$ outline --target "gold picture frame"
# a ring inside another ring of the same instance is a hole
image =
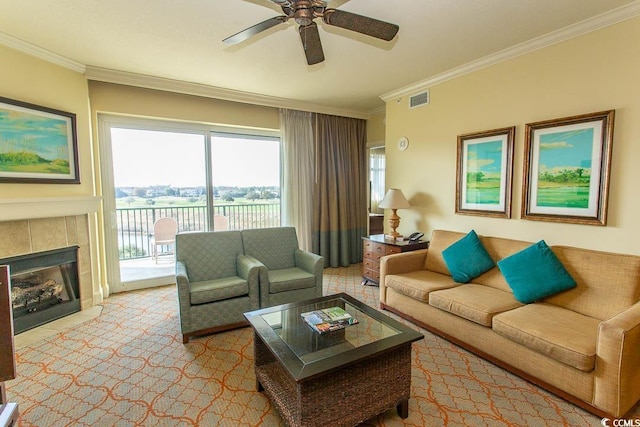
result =
[[[503,218],[511,218],[512,177],[513,171],[513,157],[515,126],[461,135],[457,139],[457,172],[455,213],[459,214]]]
[[[522,208],[521,215],[523,219],[593,225],[606,225],[615,109],[604,111],[526,124],[523,178]]]

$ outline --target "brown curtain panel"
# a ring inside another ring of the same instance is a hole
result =
[[[316,180],[314,194],[313,251],[324,257],[325,267],[347,266],[362,261],[362,242],[361,237],[366,235],[367,223],[366,123],[364,120],[347,118],[321,114],[317,114],[314,126],[316,146]]]

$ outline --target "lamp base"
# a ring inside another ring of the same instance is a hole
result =
[[[400,218],[397,214],[397,209],[393,208],[392,210],[392,214],[390,215],[388,220],[391,231],[390,233],[385,235],[385,239],[397,240],[402,239],[402,235],[396,231],[399,226],[400,222]]]
[[[403,240],[404,238],[404,236],[400,234],[395,235],[391,234],[385,234],[384,237],[385,239],[392,240]]]

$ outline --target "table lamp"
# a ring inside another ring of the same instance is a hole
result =
[[[392,209],[392,213],[388,219],[389,225],[392,231],[387,235],[384,236],[394,240],[404,237],[395,230],[399,227],[400,222],[400,218],[397,214],[397,209],[403,209],[408,208],[411,206],[400,189],[390,188],[378,206],[384,209]]]

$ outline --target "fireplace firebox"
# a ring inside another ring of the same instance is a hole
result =
[[[77,256],[78,245],[64,248],[1,259],[0,265],[9,265],[11,278],[11,300],[13,313],[14,333],[17,334],[60,318],[81,310],[79,290],[79,280]]]

